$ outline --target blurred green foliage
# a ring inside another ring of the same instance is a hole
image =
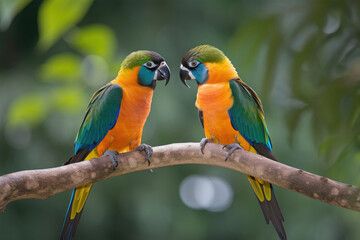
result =
[[[15,126],[21,124],[27,124],[31,126],[35,126],[44,120],[45,115],[47,111],[46,100],[41,94],[37,93],[31,93],[21,97],[15,100],[11,106],[8,115],[7,121],[11,126]]]
[[[267,121],[276,157],[286,164],[351,184],[360,185],[360,2],[355,0],[259,1],[212,0],[208,1],[139,1],[0,0],[0,136],[2,157],[0,161],[0,175],[21,170],[60,166],[73,152],[73,142],[83,117],[86,105],[93,92],[116,76],[122,59],[132,51],[146,49],[159,52],[167,61],[172,71],[171,83],[165,88],[159,83],[155,91],[151,113],[145,125],[143,141],[154,146],[176,142],[199,141],[204,135],[198,120],[195,106],[196,86],[188,90],[179,82],[178,71],[181,58],[191,48],[200,44],[211,44],[223,50],[233,63],[242,79],[256,90],[263,102]],[[95,184],[78,228],[77,239],[277,239],[274,229],[266,225],[258,205],[245,177],[233,171],[207,166],[178,166],[146,172],[133,173]],[[360,220],[358,213],[325,204],[276,187],[277,197],[285,217],[285,226],[289,239],[360,239],[360,231],[357,224]],[[53,239],[58,238],[70,196],[70,192],[57,195],[47,200],[25,200],[12,203],[0,216],[1,236],[5,239]],[[218,213],[190,209],[181,202],[178,192],[181,181],[190,174],[221,177],[230,183],[234,191],[234,202],[228,210]]]
[[[74,30],[74,31],[69,37],[69,41],[71,44],[73,46],[84,54],[92,54],[100,56],[107,60],[111,60],[114,55],[116,48],[116,37],[113,31],[108,27],[104,25],[98,24],[89,25],[78,30]]]
[[[1,1],[0,2],[0,28],[1,30],[5,30],[8,28],[16,14],[20,12],[25,6],[31,2],[31,0],[17,0],[9,1],[3,0]]]
[[[79,80],[81,72],[81,61],[80,57],[72,53],[61,53],[51,57],[41,66],[40,73],[40,78],[46,81],[58,81],[62,82]]]
[[[45,0],[41,5],[38,15],[39,31],[40,35],[39,42],[39,47],[45,50],[52,46],[59,38],[63,34],[70,28],[72,27],[81,20],[87,11],[91,4],[93,0],[80,0],[76,1],[68,0]]]

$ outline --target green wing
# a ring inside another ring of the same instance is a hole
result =
[[[254,147],[258,154],[277,161],[271,152],[272,148],[271,142],[265,121],[261,102],[254,91],[244,83],[239,80],[230,80],[230,86],[234,100],[234,104],[228,112],[234,129],[235,129]],[[272,185],[265,181],[261,181],[251,176],[247,176],[258,200],[267,223],[272,222],[281,240],[282,239],[287,239],[285,231],[282,223],[284,219],[276,199]]]
[[[123,92],[120,86],[116,84],[108,84],[103,87],[94,93],[88,105],[84,119],[82,123],[79,131],[75,140],[75,156],[68,162],[75,162],[80,161],[100,143],[106,135],[108,131],[113,128],[117,120],[119,114]]]
[[[234,103],[228,112],[230,117],[233,128],[239,132],[259,153],[268,157],[271,153],[272,147],[271,142],[265,121],[261,102],[254,91],[248,86],[244,83],[239,80],[231,80],[229,84],[231,89],[232,95],[234,99]]]

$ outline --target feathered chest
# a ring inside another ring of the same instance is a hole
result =
[[[121,125],[127,128],[131,128],[133,127],[138,128],[142,128],[150,111],[153,93],[152,89],[148,88],[140,87],[142,88],[126,89],[125,87],[124,92],[123,99],[121,103],[120,111],[118,120],[116,125]]]
[[[206,84],[199,87],[197,97],[196,105],[199,110],[203,112],[203,116],[205,136],[210,139],[216,143],[226,144],[230,144],[236,142],[240,143],[244,149],[249,150],[250,146],[240,134],[232,126],[228,111],[233,106],[234,100],[229,84],[225,82],[226,83],[212,84]]]
[[[233,99],[230,88],[228,82],[222,82],[224,83],[212,84],[205,84],[198,87],[197,99],[195,104],[198,109],[205,112],[214,112],[219,111],[221,112],[226,111],[226,112],[230,109],[233,104]]]

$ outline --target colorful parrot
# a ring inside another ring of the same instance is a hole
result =
[[[138,51],[132,53],[122,62],[120,70],[116,78],[108,84],[98,90],[92,97],[86,110],[85,116],[75,140],[75,155],[68,160],[65,164],[73,163],[99,157],[104,154],[112,157],[115,169],[117,165],[115,153],[119,152],[126,152],[134,150],[145,151],[149,164],[152,151],[151,147],[145,144],[141,144],[142,130],[150,110],[153,93],[157,80],[166,80],[165,86],[168,82],[170,77],[170,70],[162,56],[155,52],[147,51]],[[75,236],[76,231],[85,203],[90,191],[92,184],[91,184],[74,189],[66,215],[60,239],[69,239]]]
[[[186,80],[196,80],[198,84],[197,98],[195,106],[198,108],[199,118],[205,133],[206,138],[201,140],[200,145],[202,153],[207,142],[213,142],[226,145],[223,147],[230,151],[225,160],[237,149],[241,149],[262,155],[273,160],[277,161],[272,152],[272,146],[268,130],[265,123],[264,114],[261,102],[253,89],[252,89],[241,80],[232,64],[222,51],[212,46],[206,45],[202,45],[188,51],[182,60],[180,68],[180,77],[183,83],[188,87]],[[287,239],[283,224],[284,219],[281,212],[274,194],[274,190],[271,184],[260,179],[251,176],[247,176],[259,202],[267,223],[271,221],[281,239]]]

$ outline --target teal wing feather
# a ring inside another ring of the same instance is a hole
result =
[[[266,125],[262,105],[254,90],[253,90],[239,79],[234,79],[229,82],[234,101],[233,105],[228,111],[232,126],[236,130],[254,147],[258,154],[277,161],[271,152],[272,146],[268,131]],[[282,223],[284,219],[276,199],[272,185],[270,183],[271,195],[271,199],[262,201],[258,200],[267,223],[272,222],[281,240],[282,239],[287,239],[285,231]],[[260,184],[261,188],[264,188],[263,184]],[[251,178],[255,180],[252,176]]]
[[[123,93],[121,86],[114,84],[108,84],[103,87],[94,93],[88,105],[85,116],[75,140],[75,155],[66,163],[71,163],[80,161],[84,159],[88,153],[90,153],[103,139],[106,136],[107,132],[113,128],[117,120],[119,114]]]
[[[108,84],[103,87],[96,92],[95,92],[90,101],[86,110],[86,113],[75,141],[75,155],[68,160],[65,164],[72,163],[84,160],[89,153],[103,140],[109,130],[113,128],[118,118],[122,100],[123,92],[120,86],[116,84]],[[74,189],[63,226],[60,239],[69,239],[75,236],[76,231],[83,209],[78,213],[76,215],[74,219],[70,219],[70,215],[74,199],[75,193],[78,189]]]
[[[252,146],[258,145],[262,145],[272,151],[272,146],[268,131],[266,125],[262,105],[260,100],[252,89],[244,83],[239,80],[231,80],[229,84],[231,89],[232,95],[234,99],[234,105],[228,110],[233,128],[239,132]]]

